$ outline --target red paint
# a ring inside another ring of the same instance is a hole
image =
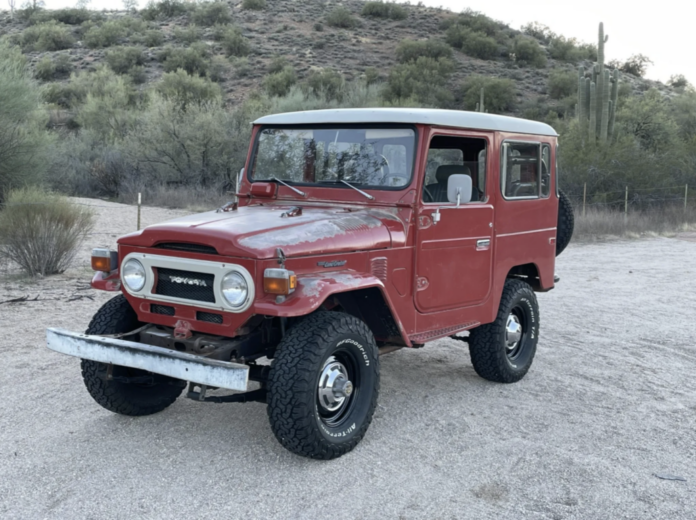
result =
[[[517,265],[533,264],[539,271],[540,291],[553,288],[557,207],[554,171],[552,175],[549,199],[507,201],[500,192],[500,151],[503,139],[528,140],[550,144],[553,168],[556,138],[418,126],[418,140],[412,183],[401,190],[365,190],[376,199],[372,202],[353,190],[314,186],[301,186],[306,198],[277,183],[250,183],[245,175],[239,187],[241,197],[237,211],[217,213],[213,211],[148,227],[119,239],[120,257],[137,252],[243,265],[253,275],[257,297],[249,310],[238,314],[224,311],[222,325],[195,320],[197,311],[216,312],[195,305],[165,304],[176,308],[174,317],[150,313],[150,301],[126,294],[141,321],[174,327],[182,319],[190,324],[190,330],[231,337],[255,314],[286,317],[305,315],[324,305],[333,305],[332,294],[373,287],[378,288],[394,316],[406,345],[450,334],[494,320],[507,274]],[[487,141],[486,201],[460,205],[447,203],[425,204],[421,197],[429,141],[434,134],[482,138]],[[281,247],[286,257],[285,266],[298,275],[298,289],[283,302],[263,293],[263,269],[278,266],[276,248]],[[219,255],[203,254],[155,248],[166,241],[213,246]],[[98,273],[92,282],[93,287],[111,291],[118,281],[118,272],[105,278]],[[290,218],[280,216],[300,205],[302,213]],[[341,262],[341,266],[326,268],[319,263]],[[436,225],[432,215],[439,206],[440,220]]]

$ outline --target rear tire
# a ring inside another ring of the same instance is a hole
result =
[[[559,202],[557,228],[556,252],[556,256],[560,255],[570,242],[574,231],[574,212],[571,201],[563,191],[559,189]]]
[[[535,294],[528,284],[520,280],[508,279],[505,283],[498,313],[495,321],[472,330],[469,339],[469,347],[472,363],[477,374],[483,378],[493,382],[508,383],[517,382],[525,376],[531,366],[536,350],[539,333],[539,308]]]
[[[107,378],[108,364],[82,359],[81,364],[83,380],[88,391],[94,400],[103,407],[115,413],[131,416],[140,416],[153,414],[162,411],[174,402],[186,386],[184,381],[132,368],[114,365],[112,369],[112,378],[152,376],[153,383],[127,383]],[[124,296],[119,295],[104,304],[91,320],[86,333],[97,335],[113,335],[132,331],[143,325],[138,320],[136,314]]]
[[[279,442],[292,453],[315,459],[333,459],[350,451],[361,441],[369,426],[376,406],[379,389],[379,354],[373,335],[365,323],[350,315],[339,312],[320,312],[308,316],[289,331],[278,346],[268,380],[268,414],[271,428]]]

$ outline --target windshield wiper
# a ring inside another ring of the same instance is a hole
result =
[[[306,197],[306,193],[292,186],[281,180],[276,177],[271,177],[271,179],[287,187],[303,197]]]
[[[340,182],[348,186],[370,200],[375,200],[375,198],[371,195],[359,189],[355,186],[351,184],[346,181],[341,179]]]

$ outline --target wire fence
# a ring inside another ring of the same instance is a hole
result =
[[[680,210],[686,215],[696,208],[696,193],[689,193],[689,184],[676,186],[641,188],[634,188],[627,185],[623,190],[603,191],[596,191],[584,184],[580,189],[576,188],[569,195],[578,214],[585,216],[589,210],[605,210],[615,212],[621,212],[628,216],[632,212],[668,211],[675,212]]]

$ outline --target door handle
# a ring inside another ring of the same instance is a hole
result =
[[[490,239],[480,239],[482,240],[477,240],[476,247],[477,250],[485,250],[489,248],[490,246]]]

